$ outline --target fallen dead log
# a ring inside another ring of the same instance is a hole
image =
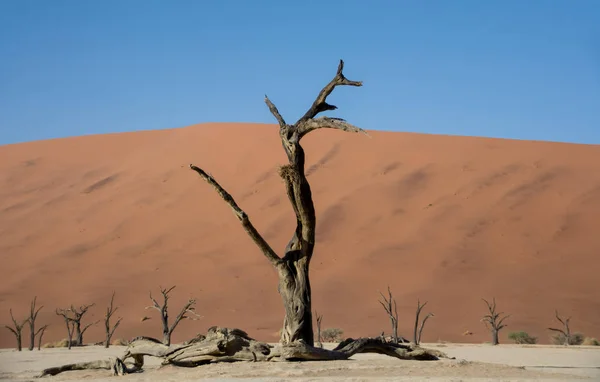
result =
[[[307,361],[345,360],[359,353],[374,353],[386,355],[404,360],[437,360],[448,357],[441,351],[421,348],[410,344],[385,342],[381,337],[373,338],[345,339],[333,350],[323,349],[299,342],[283,345],[272,346],[249,337],[247,333],[239,329],[210,327],[204,340],[167,346],[160,341],[149,337],[137,337],[132,340],[122,357],[90,362],[77,363],[45,369],[39,377],[55,375],[65,371],[101,369],[112,370],[113,375],[123,375],[142,371],[145,355],[164,359],[162,364],[184,367],[195,367],[209,363],[228,362]]]

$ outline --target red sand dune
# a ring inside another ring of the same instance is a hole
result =
[[[305,138],[308,171],[317,210],[318,241],[311,272],[314,308],[324,315],[323,327],[343,327],[347,336],[376,335],[388,330],[388,320],[377,300],[389,283],[398,301],[401,334],[410,336],[417,298],[430,301],[424,312],[435,312],[424,332],[424,341],[490,341],[481,319],[486,307],[480,299],[496,297],[500,309],[512,314],[500,340],[505,341],[510,330],[525,330],[547,343],[555,309],[572,317],[572,330],[600,337],[600,290],[598,282],[600,243],[600,146],[371,131],[371,137],[334,131],[318,131]],[[66,329],[53,310],[73,304],[96,303],[88,320],[100,320],[113,289],[124,320],[114,337],[161,336],[157,311],[143,309],[149,305],[148,291],[158,294],[158,286],[177,285],[170,302],[174,311],[190,296],[195,296],[202,320],[182,322],[172,339],[179,342],[214,325],[241,327],[257,338],[274,342],[283,317],[275,273],[213,189],[188,168],[189,162],[203,167],[228,189],[274,248],[283,249],[293,230],[294,218],[275,168],[286,161],[275,125],[227,124],[204,124],[187,128],[47,140],[0,147],[0,255],[2,259],[2,281],[0,285],[0,322],[8,323],[10,306],[18,317],[24,317],[34,294],[44,306],[37,324],[50,323],[44,342],[66,338]],[[88,330],[86,342],[100,341],[104,333],[101,324]],[[12,334],[4,328],[0,333],[1,347],[15,346]],[[474,333],[467,338],[461,334],[468,330]]]

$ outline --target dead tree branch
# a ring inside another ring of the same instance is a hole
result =
[[[564,340],[564,345],[566,346],[570,345],[571,339],[570,321],[571,317],[569,317],[566,319],[562,319],[559,315],[559,314],[558,310],[555,310],[555,317],[562,325],[564,329],[553,328],[549,327],[548,330],[549,330],[560,333],[563,336]]]
[[[112,328],[111,329],[110,320],[113,315],[118,309],[118,307],[114,307],[113,303],[114,303],[115,292],[113,292],[110,302],[109,306],[107,307],[104,319],[105,329],[106,336],[104,344],[105,348],[109,348],[111,339],[115,331],[119,325],[122,319],[120,316]]]
[[[379,302],[385,310],[390,319],[392,330],[392,335],[393,343],[398,344],[398,315],[396,301],[393,297],[392,293],[388,285],[388,295],[387,299],[380,291],[380,294],[383,299],[383,301],[380,300]]]
[[[423,329],[427,320],[435,314],[429,312],[423,319],[419,329],[419,317],[422,310],[428,302],[421,304],[419,300],[418,301],[416,313],[414,330],[413,339],[413,343],[418,346],[420,344],[422,335]]]
[[[344,61],[340,59],[336,75],[320,92],[310,108],[298,122],[307,121],[314,118],[319,113],[330,110],[336,110],[337,106],[326,103],[327,98],[337,86],[354,86],[358,87],[362,86],[362,81],[353,81],[346,79],[343,73]]]
[[[35,327],[35,322],[37,318],[37,316],[39,312],[43,307],[44,306],[40,306],[40,307],[36,309],[36,306],[37,296],[35,296],[31,303],[30,310],[30,314],[28,318],[29,325],[30,329],[30,342],[28,350],[32,351],[34,349],[35,345],[35,338],[36,334]]]
[[[210,175],[200,168],[190,164],[190,168],[198,173],[206,182],[212,186],[226,203],[230,205],[235,215],[240,221],[243,227],[251,238],[271,263],[272,265],[277,266],[282,261],[275,252],[258,232],[251,222],[248,216],[237,204],[232,196]]]
[[[167,346],[160,341],[149,337],[137,337],[130,342],[124,355],[116,359],[103,360],[50,368],[43,371],[40,376],[51,375],[56,375],[64,371],[102,369],[112,370],[113,375],[122,375],[141,371],[144,364],[143,356],[150,356],[162,359],[162,364],[185,367],[194,367],[211,363],[245,361],[250,362],[285,361],[296,361],[345,360],[358,353],[378,353],[405,360],[436,360],[449,357],[441,351],[422,349],[409,344],[400,344],[390,343],[380,338],[345,339],[335,349],[331,350],[314,347],[300,342],[289,345],[272,346],[255,340],[242,330],[216,327],[210,327],[204,339],[186,344]],[[130,367],[126,366],[126,362],[131,358],[135,363]]]
[[[481,299],[486,303],[488,310],[489,314],[485,315],[481,320],[492,333],[492,345],[499,345],[499,331],[507,326],[503,322],[511,315],[504,315],[502,318],[503,312],[496,312],[496,303],[494,297],[491,304],[487,300]]]
[[[323,316],[324,315],[319,315],[318,312],[315,311],[316,320],[317,324],[317,347],[321,348],[323,347],[322,342],[321,331],[321,327]]]
[[[49,327],[48,323],[37,330],[36,335],[38,338],[38,347],[37,345],[38,351],[41,350],[42,339],[45,332],[45,330]]]
[[[167,289],[160,287],[160,291],[163,297],[163,305],[159,304],[157,300],[152,297],[152,293],[150,291],[150,298],[153,304],[153,305],[146,307],[147,310],[152,308],[158,310],[160,314],[163,328],[163,343],[168,346],[171,344],[171,335],[179,323],[183,319],[190,319],[194,320],[201,317],[195,312],[195,307],[196,299],[189,299],[187,303],[183,307],[171,325],[169,327],[169,321],[168,306],[169,294],[176,286],[172,286],[171,288]],[[190,317],[191,314],[195,317]]]
[[[18,351],[22,351],[22,330],[24,326],[28,321],[27,317],[23,321],[19,323],[14,317],[11,308],[9,311],[14,328],[10,326],[6,325],[4,326],[9,330],[15,335],[17,343],[17,349]]]

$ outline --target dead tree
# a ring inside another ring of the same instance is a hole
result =
[[[321,327],[323,316],[318,314],[315,310],[316,321],[317,323],[317,347],[321,348],[323,347],[322,342],[321,331]]]
[[[434,316],[434,314],[432,313],[428,313],[422,320],[420,328],[419,327],[419,318],[421,311],[425,306],[427,302],[421,305],[419,299],[418,302],[416,313],[415,324],[414,329],[413,340],[414,344],[418,346],[421,342],[422,332],[426,322],[430,317]]]
[[[73,342],[72,338],[73,336],[74,328],[74,324],[71,318],[69,312],[71,311],[68,309],[56,309],[56,314],[63,317],[67,330],[67,335],[68,333],[67,339],[68,343],[67,344],[69,350],[71,349]]]
[[[197,300],[193,299],[189,299],[187,303],[183,307],[171,325],[169,326],[168,304],[169,294],[176,286],[172,286],[171,288],[167,289],[160,287],[160,291],[163,297],[163,303],[161,306],[157,300],[152,297],[152,293],[150,291],[150,298],[153,304],[154,305],[146,307],[146,309],[154,308],[160,312],[163,330],[163,344],[169,346],[171,343],[171,336],[173,332],[182,319],[189,319],[191,314],[196,317],[190,319],[201,317],[196,314],[194,306]]]
[[[115,293],[114,291],[111,297],[110,304],[107,308],[104,319],[106,338],[104,344],[105,348],[109,348],[111,339],[115,331],[119,325],[122,319],[122,317],[119,318],[111,329],[110,320],[112,316],[119,308],[113,306]]]
[[[388,288],[388,295],[387,299],[380,291],[383,301],[379,300],[379,302],[385,310],[387,315],[389,316],[392,330],[392,339],[393,343],[398,343],[398,315],[396,301],[393,297],[389,285]]]
[[[570,345],[571,341],[571,337],[570,322],[571,317],[566,318],[568,319],[563,320],[559,315],[558,310],[555,310],[555,316],[557,320],[561,323],[564,329],[552,328],[548,328],[549,330],[560,333],[564,338],[564,345],[566,346]]]
[[[199,167],[190,163],[190,168],[215,189],[219,196],[228,204],[246,232],[277,272],[279,277],[279,289],[285,312],[279,345],[274,346],[256,341],[241,330],[215,327],[210,328],[205,339],[186,345],[166,345],[155,339],[140,337],[131,341],[124,356],[111,360],[67,365],[44,370],[43,375],[54,375],[66,370],[110,369],[117,375],[138,371],[143,367],[143,356],[154,356],[162,359],[162,363],[179,366],[195,366],[219,362],[252,361],[344,360],[358,353],[377,353],[408,360],[436,360],[447,355],[439,351],[418,348],[408,344],[389,343],[381,338],[349,338],[343,341],[333,350],[314,347],[314,340],[309,273],[309,267],[315,246],[316,215],[310,186],[305,173],[305,154],[300,142],[303,137],[315,130],[327,128],[356,133],[365,131],[339,118],[317,117],[322,111],[335,110],[336,106],[326,103],[327,98],[338,85],[362,86],[362,82],[349,80],[343,75],[344,62],[340,60],[336,75],[321,91],[308,111],[294,125],[287,124],[273,103],[265,95],[265,102],[279,124],[279,134],[289,163],[280,167],[279,172],[296,218],[296,228],[282,255],[278,255],[260,234],[234,199],[212,176]],[[125,361],[133,357],[134,366],[126,366]],[[155,308],[162,310],[156,303]]]
[[[35,345],[35,336],[36,338],[35,323],[36,319],[39,312],[43,307],[44,306],[40,306],[40,307],[36,309],[36,304],[37,296],[35,296],[31,303],[30,310],[30,315],[28,319],[30,330],[30,342],[28,350],[32,351],[34,349]]]
[[[38,337],[38,351],[41,350],[42,339],[45,331],[48,327],[50,325],[45,325],[43,326],[37,330],[36,334]]]
[[[23,321],[19,323],[14,317],[12,311],[12,309],[10,309],[10,314],[13,324],[14,328],[7,325],[4,326],[9,330],[15,335],[17,343],[17,349],[18,351],[22,351],[22,330],[24,326],[28,321],[27,317]]]
[[[88,312],[89,308],[93,307],[96,304],[91,304],[89,305],[81,305],[78,309],[72,305],[69,309],[72,315],[71,319],[73,323],[74,327],[75,343],[76,346],[83,346],[83,335],[88,328],[100,321],[96,321],[82,327],[81,321],[84,315]]]
[[[487,328],[491,331],[492,335],[492,345],[499,345],[499,331],[507,326],[503,322],[511,315],[507,315],[501,316],[505,313],[501,312],[496,312],[496,303],[494,297],[491,304],[487,300],[481,299],[486,303],[488,310],[489,314],[485,315],[482,319]]]

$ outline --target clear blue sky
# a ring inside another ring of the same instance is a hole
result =
[[[600,0],[455,0],[360,0],[187,0],[0,0],[0,144],[67,136],[176,127],[212,121],[275,122],[262,100],[267,93],[289,122],[295,121],[310,105],[321,87],[333,77],[339,58],[345,59],[347,78],[364,81],[363,88],[339,88],[329,99],[340,108],[329,115],[341,116],[362,127],[371,129],[593,143],[600,143]]]

